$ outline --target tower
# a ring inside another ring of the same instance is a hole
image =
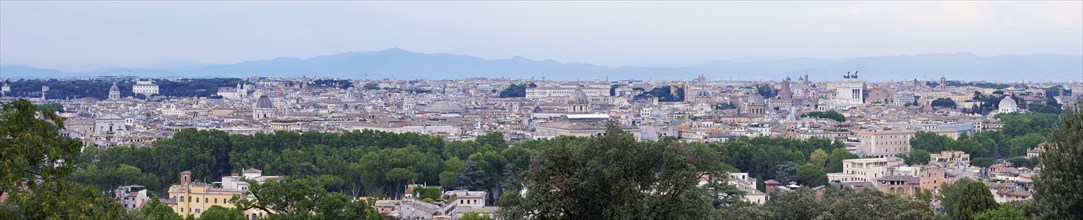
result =
[[[113,82],[113,84],[110,88],[108,95],[108,99],[111,100],[119,100],[120,98],[120,92],[119,88],[116,84],[116,82]]]
[[[46,99],[46,93],[49,89],[50,88],[46,85],[42,85],[41,91],[42,95],[41,99],[44,100]]]
[[[787,80],[782,81],[781,86],[779,93],[779,98],[784,100],[788,100],[792,99],[793,95],[792,91],[790,87],[791,82],[789,78],[785,79]]]
[[[940,87],[940,91],[946,91],[947,84],[946,83],[946,77],[942,76],[939,81]]]
[[[182,187],[186,187],[190,184],[192,180],[191,175],[191,171],[184,171],[180,173],[180,184]]]

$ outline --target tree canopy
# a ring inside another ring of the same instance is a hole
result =
[[[723,174],[713,171],[720,166],[717,160],[698,160],[697,151],[671,141],[653,142],[649,141],[637,142],[631,134],[623,131],[615,125],[609,125],[605,133],[592,137],[587,143],[580,145],[556,145],[543,150],[520,178],[525,194],[509,193],[502,199],[500,214],[507,217],[520,217],[527,216],[538,219],[705,219],[709,214],[710,201],[696,187],[701,173],[709,173],[717,177]]]

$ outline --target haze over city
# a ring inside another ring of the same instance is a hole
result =
[[[0,1],[0,219],[237,220],[325,219],[400,220],[638,219],[783,220],[844,219],[977,220],[1083,219],[1083,1],[542,1]]]
[[[593,64],[605,67],[692,67],[719,60],[740,62],[795,58],[816,58],[830,60],[880,56],[969,53],[979,56],[1055,54],[1079,57],[1083,52],[1083,3],[1076,1],[1048,2],[615,2],[42,2],[4,1],[0,10],[0,65],[19,65],[70,72],[103,72],[110,69],[156,69],[224,64],[288,57],[307,59],[317,56],[360,51],[377,51],[396,48],[423,53],[452,53],[490,59],[507,59],[518,55],[530,59]],[[738,69],[722,69],[715,72],[742,72]],[[863,65],[849,65],[848,69],[860,69]]]

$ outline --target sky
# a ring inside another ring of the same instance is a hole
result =
[[[430,53],[450,53],[497,59],[515,56],[613,66],[705,60],[799,57],[828,58],[967,52],[984,56],[1018,54],[1083,54],[1083,1],[1033,2],[842,2],[627,2],[617,1],[573,2],[567,1],[481,2],[347,2],[343,1],[309,2],[276,1],[178,2],[157,1],[59,2],[0,1],[0,65],[24,65],[68,71],[85,71],[113,67],[141,67],[198,63],[222,64],[281,57],[307,58],[344,52],[384,50],[394,48]]]

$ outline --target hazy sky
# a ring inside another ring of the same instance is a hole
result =
[[[565,62],[585,62],[613,66],[644,60],[700,60],[754,57],[805,57],[828,58],[903,54],[971,52],[980,55],[1052,53],[1083,55],[1083,2],[697,2],[297,2],[168,2],[152,1],[130,2],[4,2],[0,3],[0,61],[7,65],[16,64],[72,71],[83,71],[105,67],[140,67],[157,61],[172,60],[225,63],[280,57],[309,57],[343,52],[381,50],[396,47],[414,51],[463,54],[493,59],[519,55],[533,59],[553,59]]]

